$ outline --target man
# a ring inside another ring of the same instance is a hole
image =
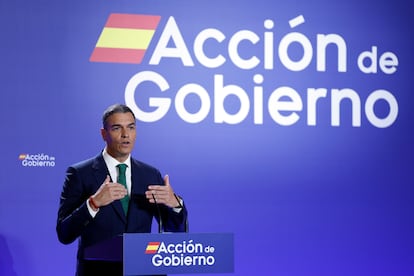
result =
[[[104,150],[95,157],[71,166],[67,169],[66,176],[61,196],[56,229],[59,240],[64,244],[68,244],[79,238],[77,258],[77,275],[122,275],[122,263],[91,261],[84,258],[85,248],[100,242],[110,239],[123,233],[146,233],[151,231],[151,225],[154,216],[163,225],[164,231],[173,232],[186,232],[187,211],[180,197],[175,194],[169,182],[169,177],[162,178],[158,170],[131,157],[131,153],[136,139],[136,121],[132,110],[126,106],[117,104],[109,107],[104,113],[102,120],[103,126],[101,130],[101,135],[106,144]],[[122,182],[126,182],[126,188]]]

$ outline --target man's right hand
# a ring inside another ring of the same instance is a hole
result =
[[[106,179],[100,187],[92,197],[93,199],[94,204],[99,208],[100,207],[105,206],[111,203],[115,200],[118,200],[124,198],[127,194],[127,190],[122,184],[110,182],[110,177],[111,176],[107,175]]]

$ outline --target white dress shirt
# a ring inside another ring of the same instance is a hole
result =
[[[117,182],[118,177],[119,173],[119,169],[117,167],[118,164],[122,164],[120,162],[108,154],[105,147],[102,153],[105,162],[109,172],[112,182]],[[130,154],[127,159],[123,163],[127,165],[126,174],[126,183],[129,197],[131,193],[131,159]],[[89,212],[93,218],[98,213],[99,209],[95,211],[90,205],[89,198],[87,201],[87,205]]]
[[[106,152],[106,149],[104,149],[102,154],[107,167],[109,171],[112,182],[117,182],[119,171],[117,167],[117,165],[121,164],[120,162],[111,156]],[[126,174],[126,181],[128,193],[129,196],[131,193],[131,159],[130,154],[128,157],[123,163],[127,165]]]

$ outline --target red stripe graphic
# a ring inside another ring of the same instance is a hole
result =
[[[128,14],[111,14],[105,26],[105,27],[120,28],[143,29],[155,30],[157,26],[161,16],[146,15]]]
[[[90,58],[90,61],[95,62],[121,63],[140,64],[145,54],[145,50],[133,49],[106,48],[101,48],[97,47],[93,52]]]

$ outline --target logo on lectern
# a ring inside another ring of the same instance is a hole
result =
[[[145,250],[145,254],[153,254],[152,261],[153,266],[158,267],[164,266],[165,267],[174,266],[172,267],[181,266],[212,266],[215,262],[215,258],[212,254],[214,253],[215,249],[212,245],[205,245],[201,243],[196,243],[195,244],[193,240],[176,243],[154,242],[148,242]]]
[[[153,254],[157,253],[158,249],[160,245],[160,242],[149,242],[146,248],[145,253],[146,254]]]

